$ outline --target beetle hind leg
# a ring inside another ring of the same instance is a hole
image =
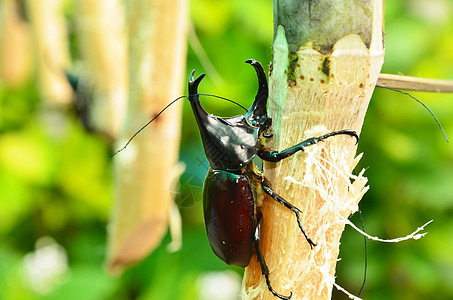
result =
[[[269,290],[273,295],[281,299],[285,300],[289,300],[292,296],[292,292],[291,291],[289,296],[284,296],[276,292],[271,286],[269,277],[270,273],[261,250],[260,244],[261,228],[262,220],[262,216],[263,215],[259,214],[253,243],[254,244],[255,252],[256,254],[261,267],[262,273],[265,277],[266,283]]]
[[[275,200],[290,210],[295,213],[298,224],[299,227],[305,238],[309,244],[311,249],[316,245],[307,234],[303,228],[301,223],[300,216],[301,211],[272,190],[265,182],[262,182],[262,187],[266,194],[270,196]]]

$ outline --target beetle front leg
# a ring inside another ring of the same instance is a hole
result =
[[[298,209],[298,208],[294,206],[279,195],[272,190],[266,183],[267,180],[266,180],[262,182],[262,187],[266,194],[270,196],[275,200],[289,209],[293,212],[295,213],[298,224],[299,227],[308,243],[309,243],[311,250],[316,245],[306,233],[302,226],[302,225],[299,214],[303,212]]]
[[[260,264],[262,272],[262,275],[264,275],[266,280],[266,283],[270,292],[275,296],[281,299],[286,300],[290,299],[292,297],[292,293],[291,291],[289,296],[284,296],[279,294],[275,291],[273,289],[270,283],[269,275],[270,273],[267,265],[265,261],[260,247],[260,243],[262,219],[262,215],[259,213],[260,214],[256,217],[258,218],[257,225],[255,230],[254,241],[255,252],[257,256],[257,258]]]
[[[333,136],[343,134],[352,136],[356,138],[356,145],[359,138],[356,132],[352,130],[340,130],[342,131],[337,131],[329,133],[319,137],[310,138],[300,143],[282,151],[275,151],[271,150],[262,145],[258,152],[258,156],[264,160],[272,162],[277,162],[281,160],[290,156],[299,151],[303,151],[305,147],[316,144],[321,141]]]

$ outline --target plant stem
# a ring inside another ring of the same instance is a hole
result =
[[[351,1],[274,1],[275,26],[272,68],[270,74],[270,98],[269,113],[273,120],[272,128],[274,135],[268,144],[275,149],[282,150],[308,138],[343,129],[352,129],[360,133],[367,108],[383,63],[383,4],[381,0],[360,1],[360,8]],[[263,214],[262,249],[270,271],[270,280],[274,290],[284,295],[293,294],[293,299],[330,299],[332,291],[341,235],[344,229],[345,219],[357,210],[357,204],[368,188],[362,172],[357,176],[351,175],[360,158],[355,156],[356,150],[355,139],[348,136],[335,136],[278,163],[265,163],[265,176],[271,181],[273,189],[284,198],[302,210],[302,226],[317,245],[312,251],[299,230],[294,214],[271,199],[265,199],[262,209]],[[242,299],[277,299],[268,291],[257,260],[253,258],[244,275]],[[326,31],[323,24],[340,29],[334,32]]]

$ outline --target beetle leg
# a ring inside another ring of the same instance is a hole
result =
[[[301,220],[300,219],[300,215],[301,211],[272,190],[268,185],[265,184],[267,180],[262,182],[262,186],[263,190],[275,200],[289,209],[293,212],[295,213],[298,224],[299,227],[308,243],[309,243],[311,250],[316,245],[306,233],[302,226]]]
[[[262,273],[265,277],[266,281],[266,283],[270,292],[275,296],[281,299],[286,300],[290,299],[292,297],[292,293],[291,291],[289,296],[284,296],[274,291],[270,283],[269,275],[270,273],[267,265],[264,259],[260,246],[261,227],[262,223],[262,216],[263,215],[259,214],[257,225],[255,231],[254,242],[255,252],[256,254],[261,267]]]
[[[352,136],[356,138],[356,145],[359,138],[356,132],[352,130],[340,130],[342,131],[337,131],[329,133],[319,137],[310,138],[300,143],[282,151],[273,151],[262,145],[258,152],[258,156],[264,160],[272,162],[277,162],[281,160],[290,156],[299,151],[303,151],[305,147],[316,144],[321,141],[333,136],[343,134]]]

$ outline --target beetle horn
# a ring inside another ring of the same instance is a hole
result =
[[[195,79],[194,80],[194,76],[195,70],[193,70],[190,75],[188,85],[188,91],[189,93],[188,98],[191,104],[192,109],[200,131],[202,137],[206,135],[205,130],[206,132],[206,127],[212,117],[204,110],[199,101],[198,86],[201,81],[205,76],[207,74],[202,74]]]
[[[266,108],[268,96],[268,85],[265,73],[263,68],[261,64],[253,59],[250,59],[245,62],[250,64],[254,67],[258,77],[258,81],[259,85],[257,94],[256,94],[254,103],[251,106],[245,116],[249,121],[252,124],[256,126],[263,124],[267,117],[267,108]]]
[[[191,103],[192,109],[193,111],[198,124],[199,124],[200,130],[203,128],[208,118],[208,114],[202,107],[199,101],[198,86],[201,81],[205,76],[206,74],[202,74],[195,79],[194,80],[194,76],[195,70],[193,70],[190,75],[188,85],[188,91],[189,93],[188,98]]]
[[[194,78],[195,70],[192,70],[192,71],[189,78],[188,89],[189,94],[188,99],[189,97],[190,102],[198,102],[199,100],[199,95],[197,95],[197,89],[199,84],[206,74],[203,73],[194,80]]]

